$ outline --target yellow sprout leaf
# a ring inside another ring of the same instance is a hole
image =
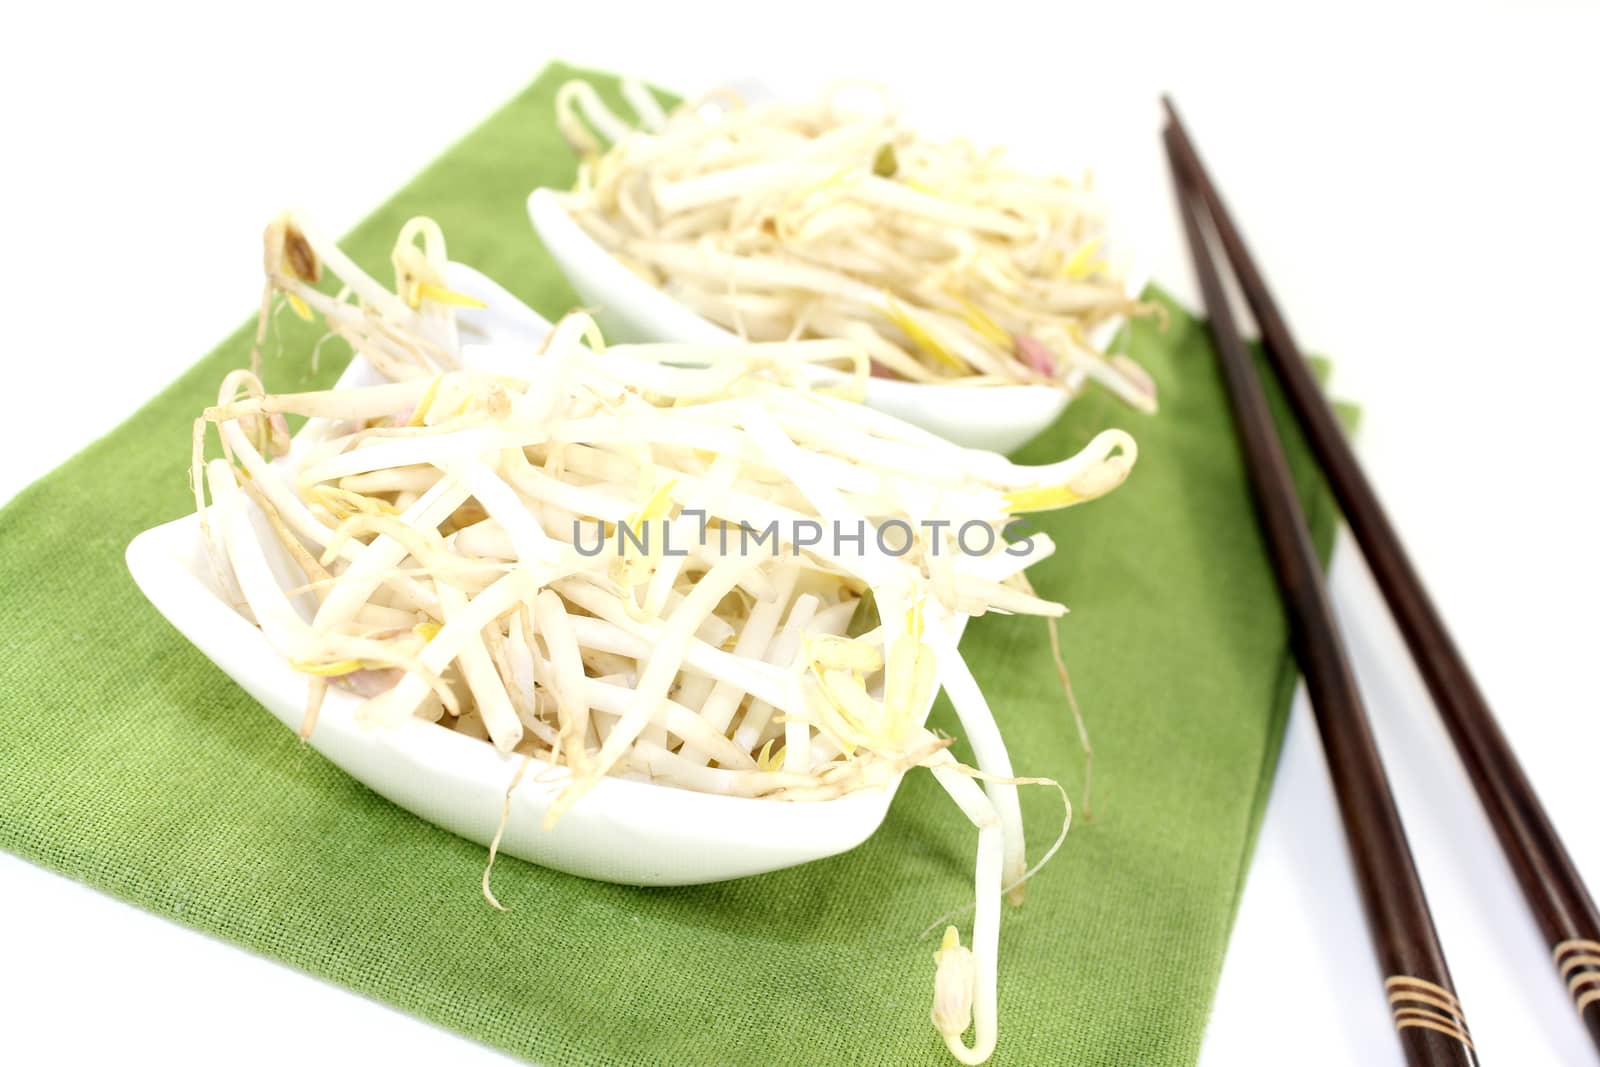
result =
[[[1080,502],[1085,498],[1066,485],[1042,486],[1011,491],[1005,494],[1007,510],[1013,513],[1053,510],[1069,506]]]
[[[478,299],[429,282],[423,282],[414,286],[414,294],[416,302],[411,305],[418,308],[423,299],[452,306],[476,309],[483,309],[489,305]]]
[[[946,952],[960,947],[960,939],[958,929],[954,926],[949,924],[944,932],[939,950],[934,953],[935,962],[939,962]]]
[[[442,375],[435,378],[430,384],[419,401],[414,412],[407,425],[415,427],[424,425],[424,421],[436,397],[443,379]]]
[[[886,299],[884,313],[910,340],[914,346],[939,364],[958,372],[965,373],[967,369],[966,364],[952,354],[931,335],[893,295],[885,294]]]
[[[908,607],[906,615],[906,633],[919,641],[924,633],[923,605],[920,600],[914,602]]]
[[[924,630],[921,602],[912,605],[907,611],[906,630],[893,643],[886,663],[885,696],[886,727],[892,741],[898,741],[908,727],[913,725],[932,699],[937,683],[937,669],[933,649],[922,640]]]
[[[650,561],[660,555],[666,535],[664,529],[659,539],[651,538],[646,523],[664,520],[672,507],[672,493],[676,485],[676,479],[669,479],[658,487],[635,515],[625,524],[637,539],[644,541],[649,551],[642,551],[634,540],[623,539],[619,558],[612,563],[610,573],[611,579],[625,588],[631,588],[643,581],[651,570]]]
[[[950,295],[957,301],[962,310],[963,319],[980,337],[1007,352],[1013,347],[1014,342],[1011,334],[998,324],[980,308],[958,293],[952,291]]]
[[[314,321],[315,316],[309,307],[301,297],[291,291],[285,294],[290,306],[296,315],[303,320],[309,322]]]
[[[424,641],[430,641],[439,633],[442,628],[439,623],[429,621],[425,622],[419,623],[413,627],[413,632],[422,637]]]
[[[763,771],[770,772],[780,771],[784,763],[787,748],[779,748],[775,754],[772,749],[775,740],[768,740],[762,748],[756,759],[758,768]]]
[[[664,518],[670,509],[672,498],[672,492],[676,485],[676,479],[669,479],[656,490],[637,515],[635,519],[636,524]]]
[[[291,661],[292,668],[299,672],[324,677],[335,677],[349,674],[362,669],[364,665],[358,660],[351,659],[322,664],[314,663],[307,661]]]
[[[1096,255],[1103,243],[1103,237],[1095,236],[1086,241],[1073,252],[1064,265],[1064,272],[1069,279],[1078,280],[1089,277],[1105,269],[1107,263]]]

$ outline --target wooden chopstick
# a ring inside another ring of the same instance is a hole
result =
[[[1504,736],[1345,437],[1335,415],[1309,369],[1273,296],[1170,101],[1164,101],[1170,120],[1169,150],[1206,206],[1259,330],[1271,365],[1401,631],[1550,950],[1554,968],[1595,1043],[1600,1049],[1600,913]]]
[[[1359,890],[1384,977],[1384,989],[1403,1052],[1413,1067],[1477,1064],[1464,1014],[1456,995],[1340,633],[1334,620],[1321,570],[1292,478],[1250,355],[1239,334],[1202,226],[1202,208],[1175,156],[1173,131],[1166,136],[1178,201],[1258,515],[1290,624],[1292,645],[1300,663],[1332,779]]]

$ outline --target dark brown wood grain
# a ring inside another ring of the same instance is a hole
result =
[[[1477,1060],[1390,788],[1327,594],[1322,572],[1254,363],[1234,321],[1220,275],[1209,249],[1201,204],[1173,155],[1174,184],[1262,533],[1289,620],[1292,644],[1303,674],[1336,795],[1356,881],[1383,974],[1383,988],[1406,1060],[1415,1067],[1476,1064]],[[1169,155],[1174,154],[1174,132],[1166,133]]]
[[[1301,352],[1278,305],[1169,99],[1169,151],[1204,205],[1258,326],[1269,361],[1400,629],[1551,953],[1563,994],[1573,1000],[1595,1045],[1600,1050],[1600,916],[1588,891],[1433,602]]]

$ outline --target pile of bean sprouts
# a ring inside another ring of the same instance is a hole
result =
[[[753,341],[846,337],[866,348],[877,374],[911,381],[974,384],[1047,383],[1075,393],[1092,379],[1141,411],[1155,410],[1153,381],[1126,355],[1104,355],[1089,339],[1095,326],[1149,309],[1130,295],[1106,256],[1104,210],[1089,183],[1029,174],[964,141],[937,143],[919,137],[904,124],[881,89],[868,109],[851,105],[856,94],[837,87],[811,102],[745,106],[728,91],[665,114],[648,91],[634,82],[623,88],[638,117],[635,128],[611,111],[588,82],[572,81],[557,93],[559,128],[582,158],[577,186],[561,202],[585,231],[634,271],[703,316]]]
[[[1054,551],[1044,534],[1009,543],[1002,535],[1014,516],[1100,497],[1127,477],[1137,451],[1127,434],[1108,429],[1074,457],[1036,468],[954,444],[803,382],[804,365],[825,362],[868,373],[861,345],[833,339],[751,343],[714,353],[672,345],[606,346],[588,317],[576,313],[559,322],[542,350],[510,353],[515,374],[474,368],[465,358],[455,308],[472,302],[444,285],[445,240],[429,219],[408,222],[395,248],[396,289],[378,283],[303,219],[287,213],[267,228],[263,324],[284,305],[344,338],[390,381],[368,387],[270,395],[254,370],[233,371],[194,428],[194,494],[219,584],[285,659],[313,680],[302,733],[310,736],[328,685],[360,695],[359,718],[378,725],[419,718],[560,770],[551,822],[608,774],[711,793],[811,803],[891,782],[913,766],[927,766],[979,832],[971,949],[949,928],[937,962],[933,1023],[962,1062],[981,1063],[996,1045],[998,928],[1003,894],[1018,902],[1028,874],[1015,777],[992,712],[956,647],[955,620],[996,610],[1055,618],[1065,609],[1031,590],[1022,569]],[[940,684],[949,694],[978,766],[962,766],[923,720]],[[285,589],[268,560],[287,553],[304,581]],[[777,529],[773,542],[735,552],[728,535]],[[288,458],[286,418],[307,417]],[[220,437],[222,458],[203,459],[209,427]],[[335,296],[316,284],[326,269],[343,285]]]

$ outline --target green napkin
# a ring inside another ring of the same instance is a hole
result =
[[[111,433],[0,510],[0,596],[6,622],[0,681],[8,727],[0,733],[0,846],[109,893],[543,1064],[940,1064],[949,1062],[928,1020],[935,942],[919,932],[970,896],[975,833],[925,772],[909,777],[880,833],[852,853],[798,869],[702,888],[636,889],[589,882],[505,858],[494,869],[501,914],[478,894],[486,852],[389,805],[302,744],[165,625],[126,575],[122,549],[137,532],[185,512],[189,423],[249,349],[242,330]],[[1112,423],[1135,433],[1142,452],[1132,479],[1108,499],[1036,520],[1061,546],[1057,556],[1032,571],[1038,588],[1072,607],[1062,633],[1095,748],[1093,816],[1078,818],[1063,850],[1004,917],[997,1064],[1184,1064],[1195,1059],[1296,677],[1208,344],[1199,324],[1156,290],[1171,321],[1135,325],[1130,348],[1160,383],[1162,414],[1147,419],[1094,394],[1021,455],[1029,462],[1053,461]],[[568,185],[575,167],[552,122],[555,87],[579,71],[556,65],[357,227],[344,246],[382,278],[399,223],[419,212],[442,222],[453,257],[481,268],[551,317],[575,302],[525,222],[524,195],[536,185]],[[1038,620],[992,616],[972,625],[963,647],[1000,720],[1019,774],[1056,776],[1079,794],[1084,764]],[[331,381],[343,359],[329,346],[315,375],[300,333],[268,355],[268,387],[285,390]],[[1035,853],[1056,834],[1061,807],[1053,789],[1031,789],[1023,800]],[[1329,545],[1333,512],[1294,436],[1292,454],[1321,545]],[[943,701],[932,723],[960,734]]]

